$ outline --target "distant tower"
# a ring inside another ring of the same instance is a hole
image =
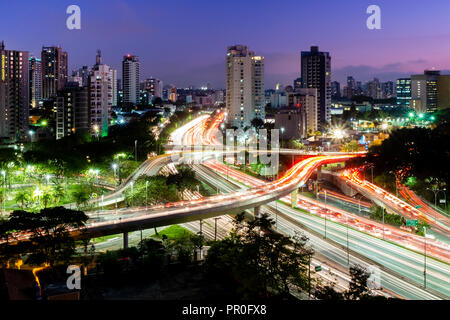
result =
[[[100,65],[101,63],[101,50],[99,50],[101,49],[97,50],[96,61],[96,65]]]

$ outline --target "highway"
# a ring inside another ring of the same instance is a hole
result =
[[[347,181],[353,188],[366,197],[381,205],[388,207],[393,211],[404,216],[406,219],[417,219],[427,223],[436,231],[447,237],[450,235],[450,226],[448,225],[446,220],[436,220],[432,217],[428,215],[427,211],[423,211],[409,204],[381,188],[365,180],[361,179],[359,170],[354,169],[352,170],[346,170],[342,173],[341,177]]]
[[[228,194],[168,204],[155,208],[135,208],[101,213],[106,218],[101,222],[89,223],[83,232],[74,230],[72,234],[78,238],[89,238],[101,235],[114,234],[177,223],[184,223],[230,213],[238,213],[250,208],[259,207],[268,203],[268,208],[274,209],[282,214],[296,226],[291,230],[307,229],[311,234],[311,242],[317,246],[316,242],[321,243],[320,233],[326,220],[318,216],[312,215],[287,206],[283,207],[276,199],[283,198],[303,185],[317,168],[325,164],[346,161],[356,155],[324,155],[308,158],[298,162],[276,181],[255,186],[249,189],[241,185],[240,190],[232,192]],[[387,283],[383,285],[387,288],[392,287],[407,288],[401,295],[407,297],[417,290],[416,298],[436,298],[443,295],[448,296],[448,265],[431,259],[429,267],[430,271],[426,285],[437,293],[422,291],[413,283],[408,283],[408,278],[412,278],[416,283],[420,283],[420,273],[419,260],[423,259],[422,255],[358,231],[333,222],[331,217],[327,231],[327,240],[322,239],[325,250],[320,251],[324,256],[333,257],[331,260],[342,264],[346,258],[346,254],[340,246],[346,241],[345,234],[348,230],[350,250],[358,250],[382,266],[393,270],[384,270]],[[104,204],[108,201],[112,203],[121,197],[121,193],[141,174],[154,174],[166,165],[172,162],[171,155],[163,155],[147,160],[113,193],[103,198]],[[180,162],[187,162],[195,160],[206,161],[216,158],[221,153],[216,151],[183,153]],[[203,138],[206,120],[197,122],[198,126],[189,128],[191,143]],[[355,259],[367,259],[361,256],[355,251]],[[400,275],[391,275],[394,270],[400,270]],[[302,205],[300,200],[296,205]],[[390,252],[396,254],[391,257]],[[414,290],[407,286],[414,286]]]
[[[319,255],[325,257],[326,264],[330,267],[338,265],[348,269],[346,245],[346,228],[340,224],[331,221],[327,221],[327,240],[323,239],[324,225],[324,220],[313,215],[305,213],[280,202],[273,202],[261,208],[261,212],[266,212],[277,222],[276,227],[279,231],[292,236],[300,232],[309,238],[308,244],[312,246]],[[401,265],[402,261],[387,265],[400,271],[400,274],[392,275],[392,271],[387,268],[383,268],[382,263],[389,259],[389,255],[383,254],[386,243],[374,237],[366,236],[362,233],[349,227],[349,241],[350,249],[349,260],[350,264],[359,264],[367,268],[370,265],[378,265],[381,269],[381,286],[389,291],[408,299],[434,299],[445,298],[443,294],[427,292],[420,287],[420,272],[415,274],[418,284],[403,276],[402,268],[410,262]],[[230,192],[234,190],[243,188],[243,184],[226,177],[226,172],[220,172],[215,168],[209,168],[206,163],[206,169],[199,165],[195,166],[196,171],[201,179],[215,185],[224,192]],[[443,276],[444,282],[448,280],[448,265],[443,266],[446,276]],[[407,255],[413,254],[408,250],[404,250]],[[435,285],[435,279],[431,280]],[[376,259],[371,261],[372,256]],[[394,245],[395,250],[399,248]]]

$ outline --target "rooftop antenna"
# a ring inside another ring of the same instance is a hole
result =
[[[96,65],[100,65],[101,63],[101,51],[99,48],[97,51],[96,61]]]

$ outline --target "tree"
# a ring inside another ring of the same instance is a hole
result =
[[[252,127],[256,128],[254,129],[259,129],[264,127],[264,122],[261,118],[257,117],[256,117],[252,119],[251,122]]]
[[[9,219],[1,225],[8,237],[18,238],[21,234],[26,233],[31,234],[30,241],[22,242],[14,248],[11,254],[27,254],[27,263],[39,265],[43,263],[48,263],[51,267],[57,262],[68,262],[75,251],[75,244],[74,239],[70,237],[68,230],[82,228],[89,217],[82,212],[68,209],[63,207],[45,208],[36,213],[17,210],[12,212]]]
[[[214,243],[209,250],[205,263],[205,268],[208,275],[221,278],[228,285],[234,284],[237,295],[245,299],[276,297],[283,297],[288,295],[291,288],[306,289],[308,285],[308,274],[309,260],[314,252],[306,246],[307,238],[298,236],[293,238],[276,233],[270,232],[274,222],[264,215],[251,221],[245,221],[241,213],[235,220],[235,228],[226,239]]]
[[[73,200],[76,204],[78,208],[81,208],[89,199],[89,193],[85,189],[80,187],[72,192],[71,196]]]
[[[368,287],[367,281],[371,275],[361,266],[358,265],[350,267],[350,274],[351,280],[349,285],[349,289],[344,293],[345,297],[349,300],[356,300],[363,299],[369,296],[371,291]]]
[[[43,195],[41,199],[43,203],[45,209],[46,208],[47,208],[49,202],[51,202],[52,196],[52,194],[50,192],[46,191]]]
[[[56,184],[53,190],[53,196],[54,202],[55,204],[59,203],[63,198],[64,200],[65,195],[65,191],[63,187],[59,184]]]
[[[30,197],[27,191],[23,190],[22,190],[18,192],[15,197],[15,202],[22,204],[19,206],[23,209],[25,208],[25,204],[29,201]]]
[[[320,285],[316,287],[313,293],[314,297],[321,300],[344,300],[344,294],[335,290],[334,284],[328,285],[329,284],[322,286]]]

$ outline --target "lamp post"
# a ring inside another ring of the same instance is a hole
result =
[[[326,220],[327,210],[327,192],[328,191],[324,190],[325,202],[325,208],[324,223],[324,227],[325,227],[324,232],[325,240],[326,238],[326,224],[327,218]]]
[[[426,239],[427,239],[426,234],[426,228],[425,226],[423,227],[424,231],[424,288],[426,288],[426,256],[427,258],[426,253],[427,246]]]
[[[2,170],[1,173],[3,177],[3,215],[7,214],[6,213],[6,171]]]
[[[443,192],[444,193],[445,203],[446,205],[446,188],[440,189],[432,189],[428,188],[426,189],[432,191],[435,197],[435,207],[437,207],[437,197],[439,193],[439,192]]]
[[[347,262],[349,266],[349,234],[348,230],[349,226],[348,215],[346,215],[346,235],[347,251]]]
[[[134,187],[133,186],[134,184],[132,180],[130,184],[131,186],[131,200],[133,206],[134,191]]]
[[[116,180],[116,171],[118,166],[115,162],[114,164],[113,162],[112,167],[114,171],[114,180]]]
[[[383,241],[385,238],[385,225],[384,218],[385,208],[383,207],[382,221],[383,225]]]
[[[33,139],[34,131],[30,130],[28,131],[30,132],[28,132],[30,136],[31,147],[31,151],[33,148]]]
[[[284,134],[285,128],[283,127],[280,128],[280,129],[282,136],[281,143],[283,148],[283,144]]]
[[[361,199],[363,196],[364,195],[360,195],[358,199],[358,208],[360,214],[361,212]]]
[[[135,161],[137,161],[137,144],[138,140],[135,140]]]
[[[146,210],[148,207],[148,185],[149,181],[146,181]]]

